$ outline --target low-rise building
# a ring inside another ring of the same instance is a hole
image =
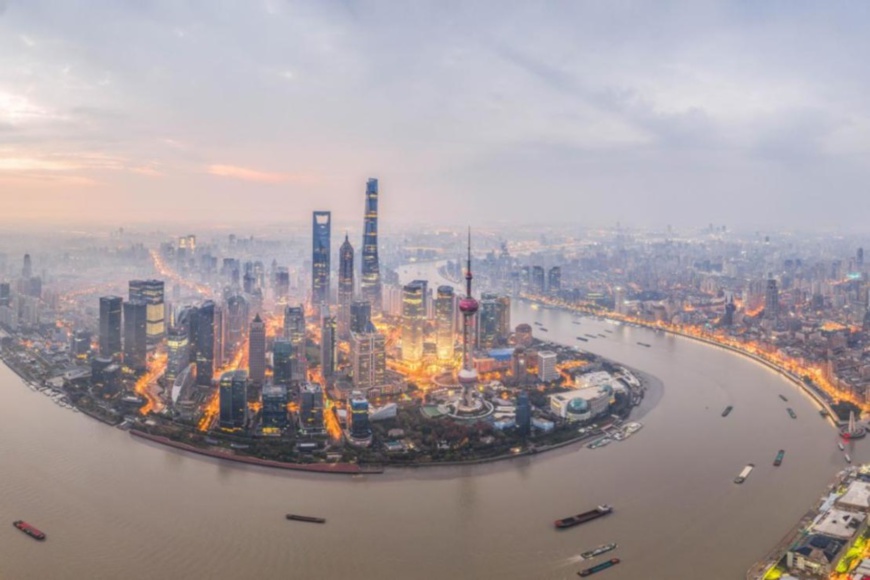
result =
[[[835,504],[838,509],[849,511],[866,513],[870,512],[870,483],[860,480],[856,480],[850,484],[845,493],[837,499]]]
[[[845,551],[846,540],[844,540],[821,534],[810,534],[803,537],[789,549],[786,555],[786,560],[789,570],[802,572],[825,577],[833,571]]]
[[[863,531],[866,525],[866,515],[862,513],[857,513],[833,508],[820,515],[810,528],[812,532],[841,539],[848,540],[852,538],[858,533]]]
[[[614,389],[609,385],[604,385],[599,387],[590,387],[554,394],[549,396],[551,411],[562,418],[570,420],[583,421],[591,419],[606,412],[609,407]]]

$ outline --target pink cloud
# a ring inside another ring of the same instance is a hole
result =
[[[317,181],[314,176],[306,174],[264,172],[248,168],[230,165],[223,165],[217,164],[208,166],[208,173],[212,175],[262,183],[285,183],[289,182],[306,183]]]
[[[150,177],[161,177],[165,175],[162,172],[150,166],[137,166],[128,168],[132,172],[137,174],[144,175]]]

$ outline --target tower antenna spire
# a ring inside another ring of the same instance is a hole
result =
[[[472,277],[473,279],[471,268],[471,230],[469,225],[467,236],[467,257],[466,280],[467,284],[466,289],[466,296],[471,296],[472,292]]]

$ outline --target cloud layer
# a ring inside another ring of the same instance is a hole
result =
[[[44,215],[107,221],[182,220],[194,213],[200,219],[306,220],[311,209],[332,209],[339,220],[361,216],[365,177],[381,178],[384,217],[396,221],[577,221],[582,223],[695,224],[714,222],[755,227],[800,226],[862,227],[870,205],[864,184],[870,181],[870,107],[866,99],[870,75],[862,60],[870,42],[864,30],[870,6],[801,2],[483,2],[231,1],[151,2],[12,0],[0,14],[0,196],[9,197],[7,218],[37,219],[48,202],[56,205]]]

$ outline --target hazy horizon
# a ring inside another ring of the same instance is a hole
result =
[[[870,205],[867,195],[870,109],[863,98],[870,75],[858,57],[869,42],[863,28],[870,6],[811,3],[497,3],[279,2],[67,2],[0,0],[0,191],[5,202],[0,222],[8,225],[198,223],[304,223],[314,208],[332,210],[336,223],[361,221],[366,178],[379,177],[383,223],[575,223],[592,226],[698,227],[711,222],[735,229],[860,229]]]

